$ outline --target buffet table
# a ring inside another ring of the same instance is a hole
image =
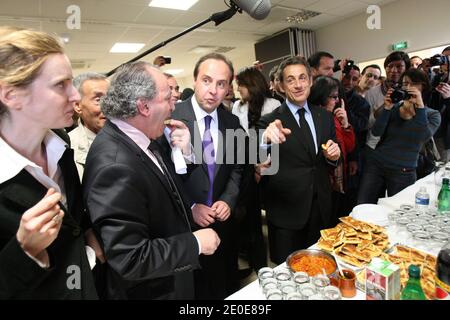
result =
[[[430,196],[430,206],[434,206],[436,202],[439,187],[435,185],[435,174],[433,173],[419,180],[414,184],[395,195],[396,196],[385,198],[379,198],[378,205],[382,206],[385,210],[390,211],[398,208],[403,204],[408,204],[413,205],[415,200],[415,194],[419,189],[420,187],[425,186]],[[259,285],[258,279],[226,298],[226,300],[265,300],[265,297]],[[350,299],[343,298],[343,300],[366,300],[366,295],[363,291],[357,290],[357,295]],[[398,241],[390,238],[395,236],[388,233],[392,245]],[[349,268],[349,264],[342,264],[340,260],[338,263],[344,268]],[[283,267],[287,264],[283,263],[275,268],[275,269]],[[317,249],[317,245],[314,245],[310,248]],[[357,270],[356,267],[351,269]]]

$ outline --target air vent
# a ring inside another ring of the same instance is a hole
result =
[[[226,53],[236,48],[234,47],[214,46],[197,46],[189,50],[190,54],[191,53],[202,55],[214,52],[217,53]]]
[[[304,9],[300,9],[296,14],[286,17],[286,21],[290,23],[298,23],[296,24],[302,23],[308,20],[321,14],[321,13]]]
[[[92,64],[95,60],[89,59],[73,59],[75,60],[71,60],[71,63],[72,69],[83,69],[90,68]]]

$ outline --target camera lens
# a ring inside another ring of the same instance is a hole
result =
[[[394,104],[399,102],[405,100],[409,99],[411,97],[407,91],[401,89],[397,89],[392,92],[390,97],[392,101]]]

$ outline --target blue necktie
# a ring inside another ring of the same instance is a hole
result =
[[[204,118],[205,124],[205,129],[202,142],[203,148],[203,159],[207,165],[209,181],[209,187],[206,204],[208,206],[212,206],[213,202],[213,185],[215,169],[215,156],[214,145],[210,129],[210,125],[212,117],[208,115]]]

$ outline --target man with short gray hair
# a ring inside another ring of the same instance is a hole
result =
[[[183,194],[178,178],[156,139],[162,136],[166,122],[171,130],[171,144],[180,148],[184,154],[191,152],[189,129],[180,121],[171,120],[171,91],[163,73],[151,65],[141,61],[121,66],[111,81],[111,85],[101,104],[102,110],[107,119],[105,125],[94,141],[87,157],[84,180],[84,201],[95,231],[100,237],[107,261],[106,272],[106,298],[111,299],[190,299],[194,298],[193,270],[199,268],[199,254],[212,255],[221,241],[214,230],[209,228],[191,232],[192,214],[188,203]]]
[[[102,74],[91,72],[81,74],[74,78],[73,83],[80,94],[81,100],[75,103],[74,109],[79,117],[79,123],[76,128],[69,132],[71,143],[71,147],[74,151],[74,158],[79,176],[81,181],[83,175],[86,157],[90,147],[97,134],[103,126],[106,119],[100,109],[100,99],[105,96],[109,85],[109,80]]]

